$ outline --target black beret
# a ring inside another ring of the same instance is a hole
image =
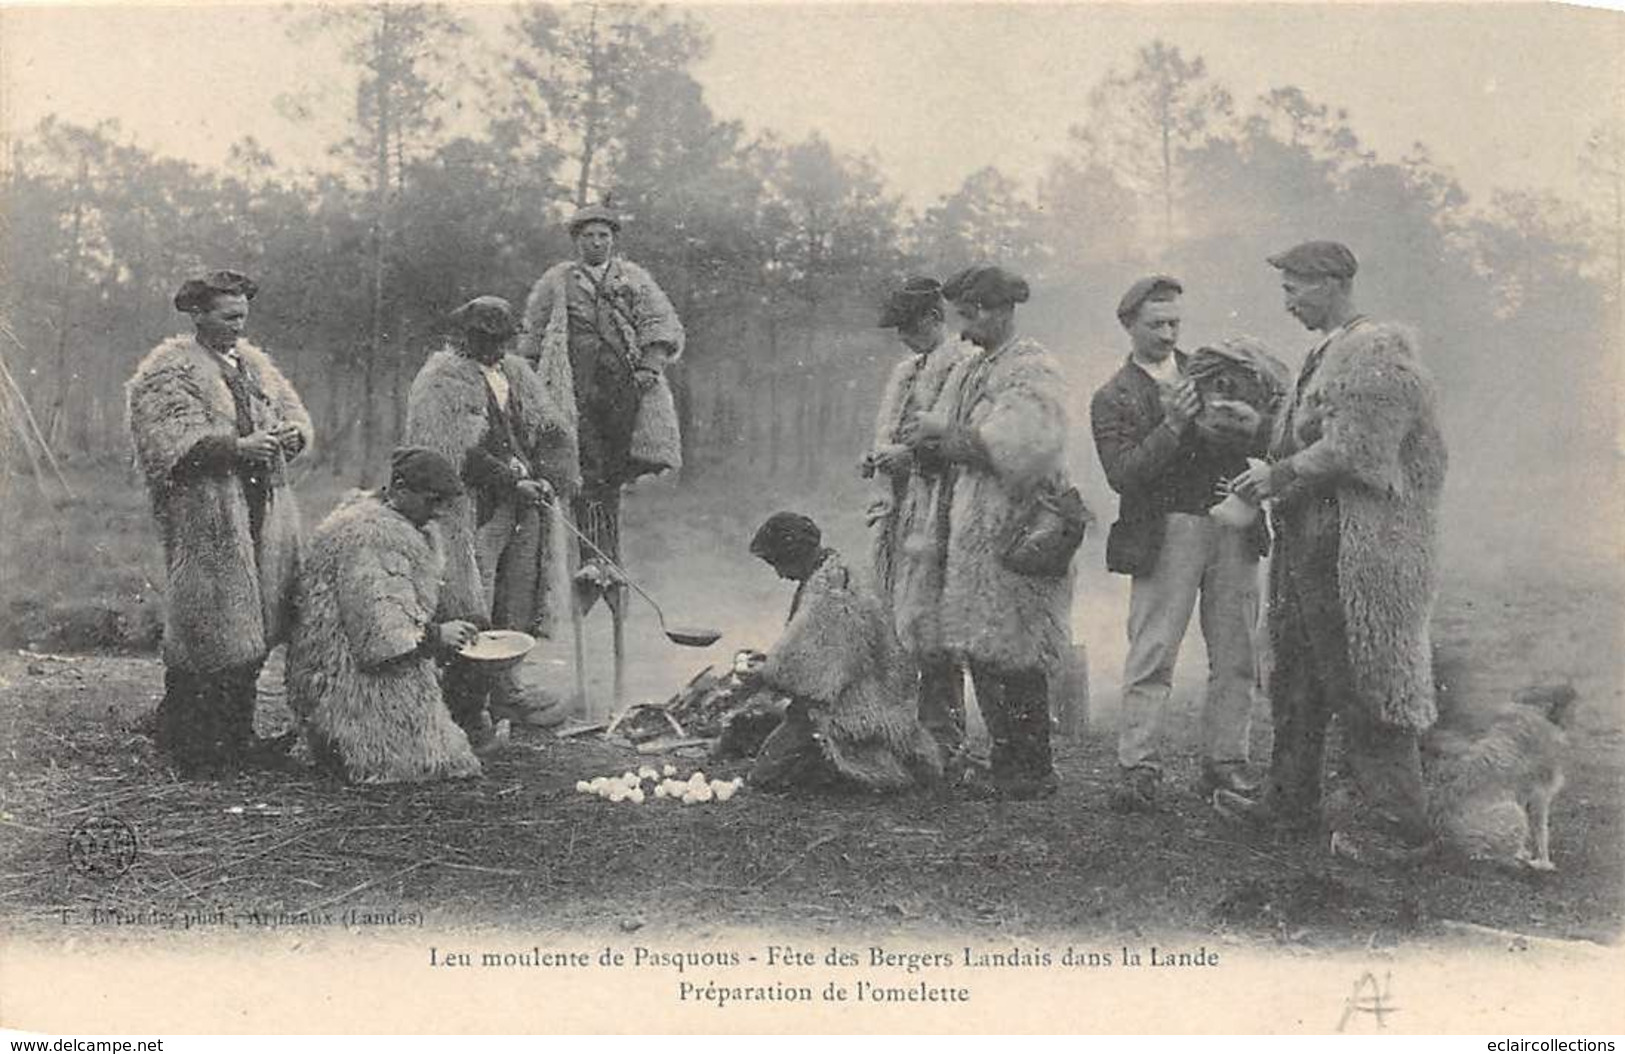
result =
[[[1310,241],[1298,245],[1284,252],[1267,257],[1268,264],[1282,271],[1313,277],[1331,276],[1348,279],[1354,277],[1359,265],[1354,254],[1347,246],[1335,241]]]
[[[1164,274],[1154,274],[1136,280],[1123,295],[1116,309],[1116,315],[1121,324],[1126,326],[1144,302],[1150,299],[1167,299],[1169,294],[1177,295],[1183,292],[1182,284],[1174,277]]]
[[[943,287],[936,279],[920,276],[908,278],[903,286],[889,295],[882,307],[877,325],[881,328],[894,328],[911,326],[930,309],[940,306],[943,300]]]
[[[985,308],[998,308],[1026,302],[1030,294],[1029,286],[1024,279],[995,265],[980,265],[965,269],[954,276],[944,285],[943,294],[947,300],[957,303],[966,303]]]
[[[465,331],[480,332],[502,339],[513,336],[517,331],[511,306],[507,300],[494,296],[481,296],[471,300],[452,311],[449,317]]]
[[[795,513],[781,511],[770,516],[757,531],[750,544],[750,552],[754,555],[767,560],[803,555],[817,550],[821,544],[821,531],[811,518]]]
[[[402,484],[414,490],[434,493],[446,496],[454,496],[462,493],[463,489],[456,469],[446,457],[423,446],[406,446],[395,449],[391,456],[391,480]]]
[[[621,217],[606,205],[596,204],[582,207],[572,216],[568,224],[568,232],[573,238],[581,228],[591,223],[604,223],[617,233],[621,230]]]
[[[210,272],[202,276],[187,279],[176,294],[173,301],[177,310],[188,313],[206,309],[217,295],[241,295],[251,301],[258,292],[258,284],[241,272],[225,269]]]

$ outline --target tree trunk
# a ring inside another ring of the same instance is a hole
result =
[[[587,99],[583,109],[583,136],[582,153],[576,191],[576,206],[585,206],[588,202],[592,167],[599,144],[599,123],[600,57],[597,26],[598,5],[594,2],[591,6],[588,31],[589,37]]]
[[[390,108],[392,88],[387,36],[389,28],[389,11],[384,7],[376,39],[377,64],[374,187],[374,204],[372,230],[371,291],[371,329],[367,357],[363,369],[362,465],[358,474],[358,484],[367,486],[374,468],[375,458],[377,408],[375,404],[378,371],[384,353],[385,335],[384,301],[385,287],[385,262],[389,189],[389,161],[392,130]]]
[[[1163,203],[1164,209],[1163,244],[1166,249],[1173,244],[1172,220],[1173,212],[1172,137],[1171,118],[1165,105],[1161,114],[1161,156]]]
[[[769,349],[768,380],[768,403],[767,444],[768,473],[776,478],[779,469],[780,411],[779,392],[779,344],[777,319],[772,315],[770,305],[768,323]]]
[[[75,277],[81,253],[81,240],[85,194],[88,181],[88,158],[82,154],[75,189],[69,244],[60,285],[61,309],[59,315],[56,346],[56,391],[47,425],[46,442],[58,452],[65,454],[67,404],[70,388],[72,351],[68,333],[72,329]]]

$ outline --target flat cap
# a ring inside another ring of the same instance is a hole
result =
[[[423,446],[404,446],[394,450],[391,455],[391,479],[412,489],[447,496],[460,495],[463,490],[457,471],[446,457]]]
[[[1030,294],[1028,283],[1019,276],[995,265],[978,265],[963,270],[948,280],[943,289],[945,299],[957,303],[966,303],[985,308],[998,308],[1026,302]]]
[[[568,231],[573,238],[581,228],[591,223],[602,223],[608,225],[614,233],[620,231],[622,222],[620,216],[607,206],[600,204],[592,204],[578,209],[568,222]]]
[[[517,332],[510,303],[503,298],[495,296],[479,296],[453,310],[448,316],[466,332],[481,332],[500,339],[507,339]]]
[[[216,295],[241,295],[251,301],[258,292],[258,284],[241,272],[224,269],[210,272],[204,275],[187,279],[175,294],[174,303],[177,310],[188,313],[206,309]]]
[[[943,288],[941,283],[932,277],[915,276],[907,279],[902,287],[892,292],[883,304],[877,324],[879,328],[893,328],[911,326],[924,314],[933,307],[938,307],[943,302]]]
[[[1352,279],[1358,270],[1358,262],[1352,251],[1344,244],[1333,241],[1308,241],[1267,258],[1267,262],[1273,267],[1286,272],[1315,277],[1327,276]]]
[[[1183,293],[1182,284],[1174,277],[1164,274],[1154,274],[1137,279],[1121,297],[1116,310],[1116,315],[1119,321],[1126,326],[1143,304],[1150,299],[1164,300]]]
[[[781,557],[793,557],[816,551],[822,543],[821,529],[810,518],[793,512],[781,511],[772,515],[760,526],[750,544],[750,551],[753,555],[770,561]]]

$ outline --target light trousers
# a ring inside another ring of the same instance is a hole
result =
[[[1201,749],[1209,763],[1245,762],[1248,758],[1251,710],[1255,682],[1254,639],[1258,616],[1258,560],[1247,532],[1223,526],[1205,515],[1167,514],[1163,545],[1151,573],[1133,578],[1128,625],[1129,650],[1125,665],[1118,748],[1121,766],[1161,769],[1159,744],[1177,658],[1193,609],[1199,610],[1199,622],[1209,658],[1209,671],[1201,717]]]

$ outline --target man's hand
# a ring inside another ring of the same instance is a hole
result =
[[[473,641],[479,632],[476,626],[470,622],[461,620],[450,620],[434,626],[436,643],[441,649],[454,652],[459,651]]]
[[[766,664],[767,655],[758,653],[752,656],[750,661],[735,667],[734,676],[741,687],[752,692],[764,686],[763,670]]]
[[[640,348],[640,360],[633,370],[634,381],[640,392],[646,392],[656,387],[666,366],[675,355],[676,351],[675,346],[665,341],[656,341]]]
[[[515,486],[522,500],[531,504],[541,504],[552,497],[552,489],[546,481],[538,479],[526,479],[521,481]]]
[[[237,438],[236,443],[237,454],[245,460],[257,463],[266,463],[274,459],[282,448],[282,444],[277,435],[262,430]]]
[[[948,415],[938,412],[920,412],[905,422],[900,430],[900,441],[912,451],[941,440],[949,428]]]
[[[909,447],[903,444],[893,444],[877,448],[870,453],[869,460],[875,470],[890,475],[905,473],[912,467],[913,455]]]
[[[1201,399],[1194,384],[1189,378],[1182,377],[1172,385],[1162,386],[1160,394],[1166,420],[1181,432],[1194,419],[1201,408]]]
[[[1258,504],[1274,495],[1272,464],[1255,459],[1249,459],[1250,468],[1231,481],[1231,490],[1240,497],[1254,504]]]
[[[1195,426],[1203,438],[1210,443],[1229,448],[1245,448],[1256,438],[1263,424],[1263,414],[1249,405],[1241,401],[1209,398],[1195,420]]]
[[[304,442],[303,436],[297,426],[291,423],[283,422],[273,432],[285,454],[291,457],[303,450]]]

